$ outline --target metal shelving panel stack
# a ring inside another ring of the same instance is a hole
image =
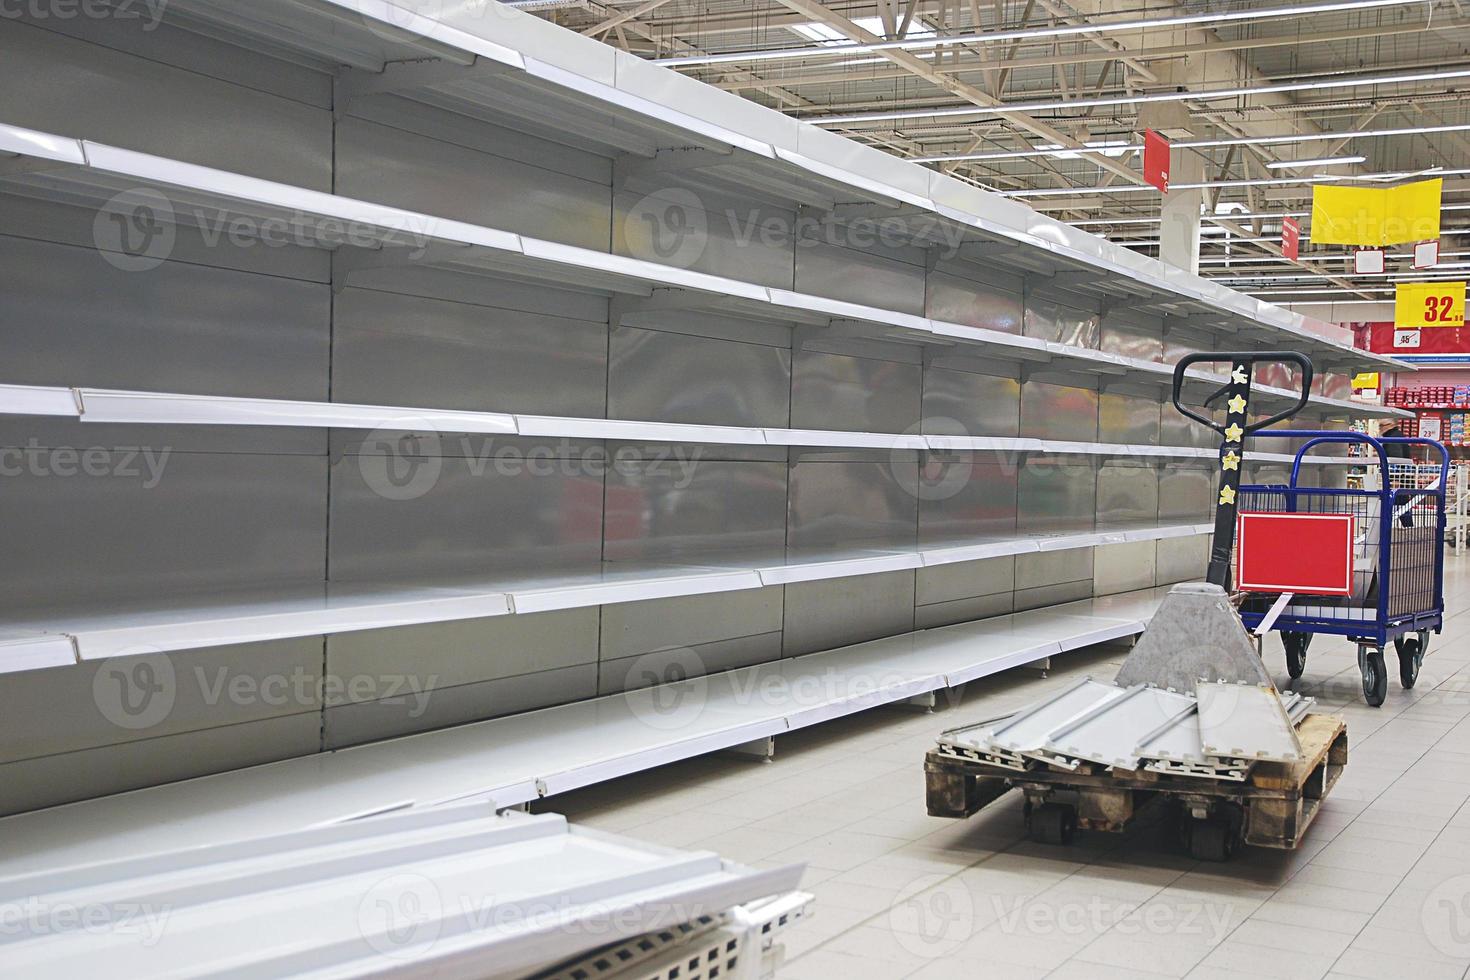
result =
[[[124,16],[0,20],[0,257],[7,356],[0,384],[7,562],[0,611],[0,814],[607,695],[650,681],[647,657],[686,651],[694,673],[743,668],[887,636],[1191,578],[1203,567],[1212,484],[1209,440],[1163,407],[1171,361],[1183,351],[1240,345],[1303,347],[1323,370],[1311,411],[1329,425],[1370,409],[1347,402],[1349,373],[1385,359],[1353,350],[1314,323],[1143,258],[949,178],[849,142],[491,2],[452,7],[359,0],[175,0],[153,21]],[[1259,407],[1283,402],[1293,378],[1262,375]],[[1187,391],[1201,398],[1214,379],[1198,373]]]

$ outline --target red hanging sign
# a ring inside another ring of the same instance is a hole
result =
[[[1166,194],[1169,188],[1170,162],[1170,143],[1164,138],[1150,129],[1145,131],[1143,166],[1145,181]]]
[[[1312,595],[1351,595],[1353,582],[1355,515],[1347,514],[1242,513],[1237,516],[1237,587],[1243,591],[1278,593],[1290,592]]]
[[[1281,245],[1283,256],[1289,260],[1296,261],[1299,256],[1300,235],[1301,231],[1299,222],[1293,218],[1288,217],[1283,219],[1281,231]]]

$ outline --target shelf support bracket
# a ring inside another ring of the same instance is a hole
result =
[[[74,167],[74,164],[21,155],[0,157],[0,177],[18,176],[59,171]]]
[[[437,242],[424,247],[393,246],[373,248],[338,248],[332,252],[332,286],[334,293],[340,294],[348,285],[348,280],[356,274],[374,271],[443,265],[464,258],[474,250],[473,245],[459,245]]]
[[[372,72],[349,68],[339,69],[335,81],[334,116],[339,120],[349,112],[358,101],[378,95],[408,93],[447,84],[462,82],[489,75],[502,75],[512,70],[498,62],[471,56],[471,60],[464,62],[440,59],[430,59],[386,63],[382,72]]]
[[[651,157],[628,153],[619,154],[614,160],[613,181],[615,191],[622,190],[633,180],[655,178],[719,166],[730,165],[736,158],[733,149],[717,150],[702,148],[674,148],[657,150]]]

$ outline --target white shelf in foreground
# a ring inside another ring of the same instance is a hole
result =
[[[796,865],[760,871],[725,861],[712,852],[675,850],[570,825],[559,815],[496,814],[487,806],[462,806],[387,815],[367,820],[137,858],[120,851],[104,862],[0,880],[0,906],[19,910],[43,895],[46,908],[111,910],[113,927],[125,913],[133,928],[97,928],[82,917],[48,915],[0,933],[0,958],[13,976],[150,980],[163,976],[306,977],[526,977],[593,950],[796,890],[804,868]],[[741,957],[760,955],[760,936],[738,950]]]
[[[894,637],[647,689],[241,770],[0,819],[0,838],[8,843],[0,858],[0,878],[126,855],[136,856],[334,823],[388,811],[472,801],[510,806],[960,684],[1081,647],[1142,632],[1166,589],[1083,601]]]

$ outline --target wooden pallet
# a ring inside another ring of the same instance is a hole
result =
[[[1300,763],[1257,763],[1244,783],[1140,771],[1121,771],[1085,766],[1074,772],[1046,765],[1022,773],[930,750],[925,759],[927,812],[934,816],[966,818],[1014,788],[1021,788],[1032,803],[1061,799],[1076,807],[1076,827],[1121,833],[1144,805],[1156,798],[1180,799],[1191,812],[1213,813],[1236,807],[1245,844],[1288,849],[1296,847],[1346,766],[1348,745],[1346,723],[1338,717],[1312,714],[1297,725],[1304,756]]]

